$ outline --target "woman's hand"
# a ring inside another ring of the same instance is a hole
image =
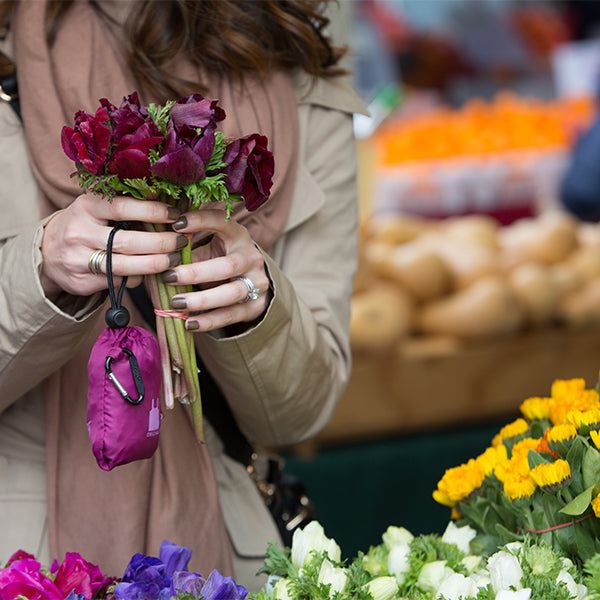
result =
[[[246,228],[233,220],[225,221],[223,210],[203,209],[182,214],[173,227],[176,231],[191,234],[213,234],[209,242],[193,251],[191,265],[180,265],[165,272],[162,279],[168,284],[199,286],[200,290],[176,295],[171,300],[171,308],[201,313],[189,317],[186,321],[186,329],[205,332],[237,324],[253,324],[266,310],[272,296],[263,256],[250,236]],[[259,291],[258,298],[250,300],[248,285],[238,277],[248,278]],[[236,327],[236,334],[241,330]]]
[[[41,283],[47,298],[54,299],[62,291],[75,295],[86,296],[107,288],[106,259],[102,259],[100,266],[102,273],[96,275],[90,271],[89,260],[97,249],[105,249],[113,221],[126,221],[156,223],[173,223],[180,215],[179,211],[160,202],[139,200],[125,197],[116,197],[110,202],[94,194],[82,194],[65,210],[57,212],[46,224],[41,244],[42,260]],[[172,231],[156,233],[131,229],[119,231],[114,238],[112,263],[115,285],[119,286],[122,276],[128,276],[128,286],[140,285],[143,275],[159,273],[179,263],[179,253],[175,251],[187,245],[187,237]]]

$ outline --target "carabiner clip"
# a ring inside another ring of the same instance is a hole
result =
[[[138,363],[133,353],[130,349],[123,347],[122,349],[128,356],[132,374],[138,395],[138,398],[134,400],[128,393],[112,371],[110,364],[113,359],[113,356],[107,356],[105,363],[105,370],[109,379],[113,382],[119,393],[125,400],[133,405],[139,405],[144,399],[145,390]]]

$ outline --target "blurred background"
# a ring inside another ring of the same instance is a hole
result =
[[[574,159],[575,148],[594,122],[600,81],[600,1],[421,0],[340,0],[331,14],[331,37],[353,49],[347,59],[353,84],[369,108],[370,116],[357,116],[354,123],[359,153],[360,261],[353,298],[351,336],[354,366],[350,384],[327,429],[315,441],[284,451],[288,470],[303,479],[327,534],[337,540],[345,557],[379,543],[387,525],[405,526],[415,534],[444,531],[451,511],[435,503],[431,495],[444,471],[482,453],[502,426],[519,416],[519,404],[530,396],[548,396],[554,379],[581,377],[593,388],[600,368],[600,231],[596,223],[582,220],[563,209],[563,186]],[[587,157],[589,170],[600,172],[600,143],[598,156]]]

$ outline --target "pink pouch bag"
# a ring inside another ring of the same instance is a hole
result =
[[[99,466],[104,470],[108,471],[119,465],[142,459],[150,458],[158,446],[161,417],[160,402],[161,380],[160,359],[158,343],[151,333],[140,327],[125,327],[116,329],[108,328],[101,333],[92,350],[88,364],[88,392],[87,425],[94,455]]]
[[[160,352],[157,340],[150,332],[140,327],[127,327],[129,316],[127,309],[120,305],[127,277],[123,281],[116,296],[112,279],[112,241],[117,230],[128,226],[120,222],[112,229],[107,243],[106,266],[111,307],[107,310],[105,318],[109,327],[101,333],[92,349],[88,364],[88,387],[87,426],[93,453],[99,466],[107,472],[115,467],[137,460],[150,458],[158,446],[161,417],[160,403],[161,383]]]

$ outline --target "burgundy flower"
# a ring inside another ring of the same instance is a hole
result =
[[[149,153],[152,148],[156,148],[164,139],[146,109],[141,107],[137,92],[125,97],[118,108],[113,105],[106,99],[100,99],[101,106],[106,110],[112,125],[112,151],[107,165],[109,173],[116,174],[120,179],[131,178],[147,178],[150,174],[150,166]]]
[[[220,108],[215,100],[209,100],[198,94],[193,94],[187,98],[179,100],[170,110],[171,119],[168,124],[167,135],[159,160],[152,166],[151,170],[154,175],[166,181],[178,184],[191,184],[205,177],[206,167],[212,155],[215,144],[214,133],[218,122],[225,118],[225,112]]]
[[[225,175],[225,183],[229,192],[243,197],[247,210],[252,211],[256,210],[269,198],[274,170],[274,161],[272,153],[267,149],[267,137],[257,134],[252,134],[246,137],[230,141],[222,160],[228,165],[221,170]]]
[[[106,161],[109,153],[112,134],[108,114],[105,108],[100,106],[94,115],[80,111],[75,114],[75,127],[64,126],[62,130],[61,139],[63,150],[68,157],[94,175],[99,175],[105,173]]]
[[[66,553],[64,560],[56,572],[54,583],[62,592],[64,597],[72,591],[81,594],[90,599],[101,589],[109,583],[110,579],[105,577],[97,566],[85,560],[77,553]]]
[[[192,94],[191,96],[181,99],[171,107],[170,112],[172,121],[177,132],[179,133],[186,128],[194,130],[199,128],[203,129],[208,127],[214,131],[216,127],[217,122],[224,120],[226,115],[224,110],[218,106],[218,101],[206,99],[201,94]]]

